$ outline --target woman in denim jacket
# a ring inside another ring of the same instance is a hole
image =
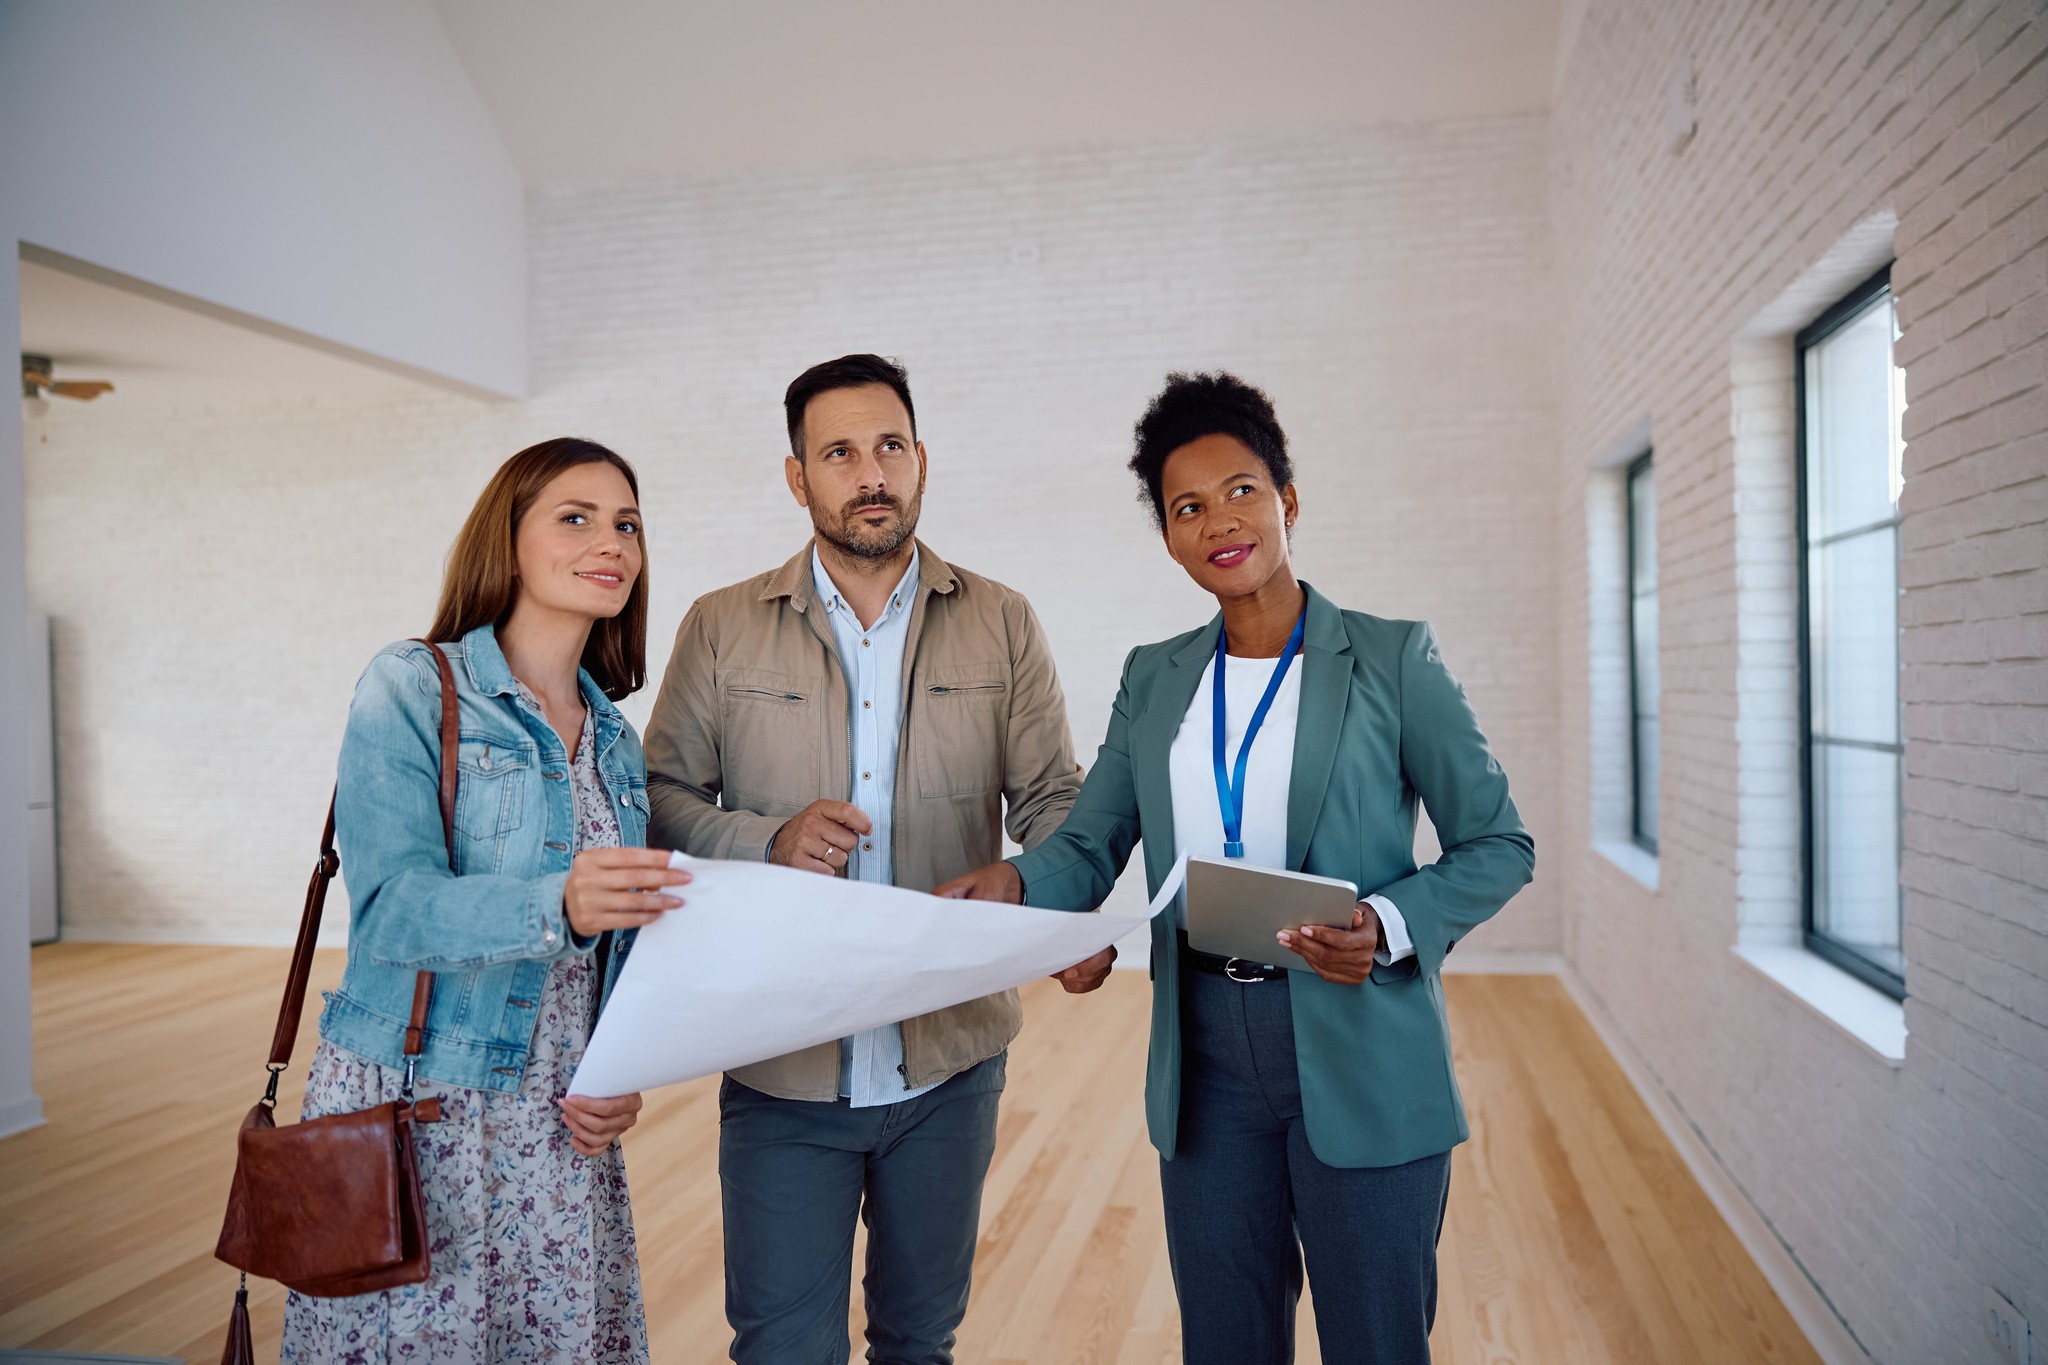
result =
[[[351,902],[351,935],[341,988],[326,997],[303,1117],[362,1108],[398,1098],[407,1080],[403,1041],[418,971],[435,973],[416,1087],[441,1098],[443,1120],[414,1127],[433,1271],[425,1282],[343,1299],[289,1297],[283,1344],[284,1361],[646,1361],[647,1346],[627,1188],[616,1139],[637,1118],[638,1094],[603,1100],[563,1094],[636,928],[683,902],[666,890],[689,880],[644,843],[648,812],[642,747],[613,702],[643,685],[647,589],[635,474],[617,454],[590,442],[560,438],[522,450],[496,472],[452,548],[432,635],[449,658],[459,700],[460,744],[452,874],[439,811],[441,677],[425,644],[396,644],[377,654],[359,682],[340,753],[336,832]]]

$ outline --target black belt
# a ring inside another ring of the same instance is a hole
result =
[[[1193,970],[1224,976],[1243,984],[1287,979],[1287,968],[1254,962],[1248,959],[1210,954],[1191,947],[1183,931],[1179,935],[1181,960]]]

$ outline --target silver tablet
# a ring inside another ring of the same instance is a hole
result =
[[[1347,881],[1248,864],[1240,860],[1190,855],[1186,871],[1186,927],[1190,945],[1203,952],[1305,971],[1309,964],[1276,941],[1275,934],[1310,924],[1349,928],[1358,898],[1357,887]]]

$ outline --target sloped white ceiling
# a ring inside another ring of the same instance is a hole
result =
[[[22,350],[52,357],[58,379],[107,379],[117,388],[86,406],[61,399],[45,400],[55,415],[188,406],[221,406],[315,398],[366,401],[444,394],[421,381],[259,331],[201,311],[25,259],[19,263]]]
[[[1292,133],[1365,123],[1456,118],[1538,111],[1548,106],[1564,0],[1036,0],[876,0],[858,5],[838,0],[600,0],[569,6],[554,0],[434,0],[449,36],[530,188],[564,187],[643,177],[923,160],[1095,144]]]

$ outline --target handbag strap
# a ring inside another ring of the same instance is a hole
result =
[[[335,802],[332,795],[321,837],[321,853],[311,877],[267,1065],[272,1075],[266,1100],[274,1102],[278,1075],[288,1066],[301,1019],[328,886],[342,866],[335,845]],[[422,638],[434,656],[441,680],[439,807],[451,873],[455,870],[454,810],[457,791],[459,735],[458,698],[452,670],[442,649]],[[431,997],[433,973],[418,971],[404,1049],[407,1058],[417,1057],[423,1049],[425,1021]]]

